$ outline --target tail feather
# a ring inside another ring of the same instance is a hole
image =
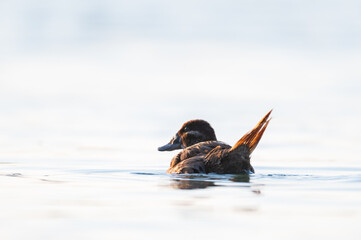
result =
[[[251,154],[256,147],[268,125],[269,121],[271,120],[269,117],[272,111],[272,110],[267,113],[255,127],[249,132],[244,135],[229,151],[233,151],[244,145],[249,149],[249,154]]]

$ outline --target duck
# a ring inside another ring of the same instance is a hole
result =
[[[244,135],[232,146],[217,140],[214,129],[207,121],[200,119],[196,119],[185,122],[180,129],[168,143],[158,148],[158,151],[171,151],[181,149],[172,159],[169,167],[166,173],[173,174],[206,174],[210,173],[223,174],[236,174],[245,173],[250,174],[255,172],[250,162],[250,156],[257,146],[270,121],[271,110],[263,117],[253,129]]]

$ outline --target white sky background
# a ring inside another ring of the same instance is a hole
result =
[[[0,9],[0,147],[6,150],[2,155],[10,158],[21,149],[26,157],[30,150],[40,146],[47,148],[96,146],[116,148],[120,145],[127,145],[129,150],[141,139],[145,144],[138,150],[151,152],[169,139],[184,121],[194,118],[204,118],[214,125],[218,138],[231,144],[252,127],[269,109],[274,108],[274,118],[263,140],[263,152],[257,153],[260,159],[352,160],[359,161],[361,157],[360,143],[361,61],[361,2],[356,1],[69,1],[1,0]]]

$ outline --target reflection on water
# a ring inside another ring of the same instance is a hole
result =
[[[212,174],[208,175],[202,174],[183,174],[181,175],[173,175],[174,177],[171,182],[171,187],[179,189],[201,189],[209,187],[218,186],[222,186],[222,180],[227,181],[249,183],[251,177],[247,174],[240,174],[234,175],[228,174],[224,175]],[[214,182],[217,181],[217,183]],[[244,185],[241,186],[244,187]]]
[[[250,177],[249,174],[236,174],[238,175],[234,175],[232,178],[228,179],[233,182],[248,182],[250,181]]]
[[[179,189],[201,189],[206,188],[212,186],[217,186],[211,181],[202,181],[198,180],[182,179],[173,179],[173,180],[170,185],[171,187]]]

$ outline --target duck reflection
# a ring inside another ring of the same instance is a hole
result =
[[[249,183],[250,179],[249,175],[247,174],[239,174],[235,175],[228,175],[230,176],[225,178],[225,174],[219,177],[206,175],[208,176],[202,175],[187,175],[179,176],[178,174],[177,178],[172,179],[171,186],[171,187],[179,189],[203,189],[208,187],[221,186],[221,184],[216,184],[217,180],[219,182],[222,180],[228,180],[234,182],[238,182]]]
[[[211,181],[207,181],[193,180],[177,179],[173,179],[173,182],[171,183],[171,187],[179,189],[203,189],[212,186],[217,186]]]
[[[238,175],[234,175],[230,178],[229,179],[230,181],[235,182],[243,182],[248,183],[250,182],[250,178],[249,174],[236,174]]]

